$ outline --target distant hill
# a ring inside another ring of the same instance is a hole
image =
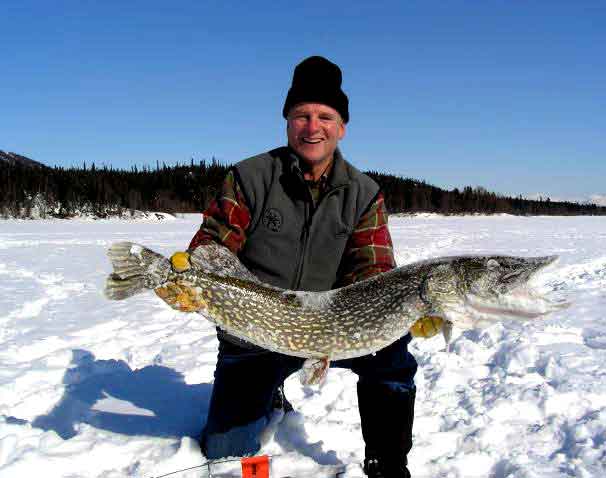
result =
[[[39,162],[18,154],[11,152],[7,152],[0,150],[0,161],[4,161],[11,165],[19,164],[28,167],[41,168],[46,169],[50,169],[49,167]]]
[[[76,168],[49,167],[22,155],[0,151],[0,217],[37,218],[54,217],[65,218],[85,215],[96,218],[115,216],[138,217],[140,211],[174,213],[199,212],[205,209],[220,190],[220,185],[230,166],[213,161],[200,161],[168,167],[157,163],[155,168],[134,166],[129,170],[114,170],[111,166],[99,168],[92,164]],[[366,172],[378,182],[385,196],[385,203],[389,213],[406,213],[429,212],[445,214],[580,215],[606,215],[606,207],[562,201],[552,201],[549,197],[531,200],[521,197],[509,197],[490,192],[481,187],[466,186],[461,189],[445,190],[419,180],[397,176],[376,171]]]

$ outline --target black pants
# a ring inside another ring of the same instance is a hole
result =
[[[220,339],[219,351],[214,383],[207,422],[201,438],[202,450],[207,458],[214,459],[229,456],[253,455],[260,449],[259,434],[268,424],[272,411],[272,400],[275,392],[285,379],[301,368],[305,360],[264,350],[250,350]],[[376,353],[357,358],[331,362],[331,367],[348,368],[359,376],[357,387],[363,437],[366,445],[367,454],[376,450],[405,457],[412,444],[412,415],[411,400],[414,405],[414,378],[417,368],[416,361],[406,348],[411,339],[408,335]]]

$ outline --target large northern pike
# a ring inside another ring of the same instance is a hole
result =
[[[323,375],[329,360],[352,358],[376,352],[400,338],[420,319],[430,317],[440,320],[447,341],[453,325],[464,329],[508,318],[519,319],[532,319],[561,308],[563,304],[550,301],[533,291],[527,282],[535,273],[556,260],[555,256],[529,258],[505,256],[461,256],[432,259],[406,265],[345,287],[324,292],[305,292],[285,290],[263,284],[242,265],[239,260],[224,247],[210,245],[197,248],[190,257],[191,269],[177,273],[167,258],[142,246],[122,241],[111,246],[108,252],[114,271],[107,279],[105,293],[108,298],[118,300],[126,298],[146,289],[152,289],[173,308],[186,312],[204,311],[217,326],[236,337],[266,349],[323,363],[319,376]]]

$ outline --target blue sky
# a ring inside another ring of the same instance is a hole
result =
[[[20,153],[49,165],[109,164],[120,168],[163,161],[169,164],[213,157],[230,163],[285,143],[285,123],[280,114],[294,66],[308,55],[320,54],[341,65],[344,77],[343,88],[349,96],[351,121],[340,149],[355,166],[424,180],[441,187],[481,186],[500,193],[530,195],[538,193],[561,199],[586,199],[593,195],[606,196],[606,1],[368,1],[327,2],[87,1],[3,0],[0,5],[2,71],[0,75],[0,149]]]

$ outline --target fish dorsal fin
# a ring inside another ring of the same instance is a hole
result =
[[[209,273],[224,277],[232,277],[253,282],[260,283],[259,279],[244,266],[237,256],[232,253],[227,247],[214,243],[198,246],[191,254],[190,261],[194,267],[203,271]]]

